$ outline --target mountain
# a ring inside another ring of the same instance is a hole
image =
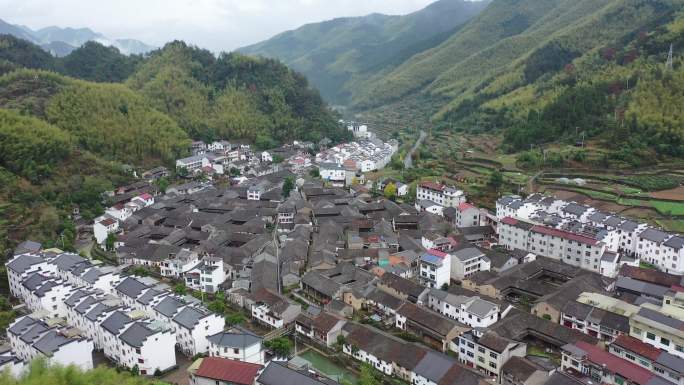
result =
[[[648,163],[659,157],[684,156],[684,129],[677,122],[684,120],[684,110],[666,107],[684,103],[684,98],[672,85],[679,84],[684,37],[684,0],[550,0],[541,2],[534,0],[494,0],[486,9],[441,44],[415,55],[390,71],[378,75],[359,85],[350,107],[372,121],[397,121],[407,125],[429,125],[441,130],[479,132],[500,132],[504,137],[504,149],[515,151],[529,149],[530,145],[558,142],[574,143],[582,137],[595,138],[607,151],[606,157],[635,165]],[[666,72],[664,64],[671,44],[674,48],[675,57],[673,69]],[[658,108],[657,99],[669,100]],[[662,90],[661,96],[650,90]]]
[[[121,82],[128,78],[136,69],[138,64],[142,61],[142,57],[134,55],[128,56],[121,54],[116,47],[108,47],[96,42],[90,41],[75,49],[65,56],[57,55],[52,55],[40,47],[28,41],[17,38],[12,35],[0,35],[0,43],[5,49],[0,50],[0,65],[0,75],[20,67],[50,70],[69,76],[85,80],[101,82]]]
[[[40,48],[49,53],[53,56],[58,57],[63,57],[68,55],[76,49],[76,47],[64,42],[60,41],[54,41],[49,43],[43,44],[40,45]]]
[[[239,49],[241,53],[276,58],[306,75],[328,101],[337,104],[347,105],[355,97],[356,89],[368,79],[391,70],[414,55],[437,45],[457,31],[465,23],[481,12],[490,1],[440,0],[419,11],[403,16],[393,16],[374,14],[363,17],[340,18],[325,22],[306,25],[296,30],[283,33],[263,42]]]
[[[0,19],[0,34],[9,34],[21,39],[27,40],[40,46],[45,50],[55,56],[60,57],[65,56],[75,49],[90,41],[98,42],[106,46],[110,46],[115,47],[125,55],[138,54],[143,54],[151,51],[156,48],[140,41],[132,39],[111,39],[103,35],[88,28],[62,28],[54,26],[47,27],[37,30],[32,30],[28,27],[10,24]]]

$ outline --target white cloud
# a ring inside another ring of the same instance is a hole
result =
[[[26,25],[34,29],[55,25],[62,27],[87,27],[113,38],[136,38],[150,44],[161,45],[171,40],[180,39],[216,51],[233,49],[263,40],[283,31],[296,28],[304,24],[345,16],[358,16],[376,12],[391,14],[405,14],[422,8],[435,0],[115,0],[0,0],[1,18],[9,23]]]

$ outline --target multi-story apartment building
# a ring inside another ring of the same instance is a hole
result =
[[[611,354],[599,347],[583,341],[572,344],[567,344],[562,347],[562,351],[561,370],[584,382],[589,381],[596,383],[618,385],[645,385],[650,383],[656,376],[646,369],[634,363]]]
[[[500,336],[494,332],[490,331],[482,331],[482,329],[475,329],[465,333],[452,343],[451,349],[458,352],[459,360],[467,366],[475,369],[489,376],[498,377],[503,366],[511,357],[524,357],[528,346],[524,343],[510,340]],[[458,346],[454,346],[457,340]]]
[[[673,317],[653,309],[642,307],[638,312],[630,317],[630,335],[635,338],[641,341],[679,357],[684,359],[684,321],[679,317]]]
[[[603,244],[606,250],[619,254],[618,259],[620,263],[635,255],[637,265],[640,260],[653,264],[663,271],[675,274],[684,274],[684,237],[654,228],[645,223],[639,223],[611,214],[602,212],[591,207],[535,194],[525,199],[515,196],[503,197],[497,201],[497,217],[502,220],[508,217],[564,231],[591,238]],[[583,264],[593,270],[594,260]]]
[[[458,207],[467,200],[462,190],[436,183],[430,182],[424,182],[417,185],[416,196],[416,200],[426,200],[431,201],[443,207]]]
[[[440,251],[431,249],[420,257],[419,262],[419,279],[422,284],[431,288],[439,288],[450,283],[451,275],[451,255]]]
[[[626,335],[622,335],[615,340],[608,348],[610,353],[628,361],[632,362],[650,371],[654,374],[677,385],[684,385],[684,359],[644,343],[633,337]]]
[[[208,337],[223,331],[225,324],[225,319],[220,315],[210,312],[204,308],[187,306],[178,312],[173,318],[173,326],[176,331],[178,345],[181,351],[188,356],[209,352],[209,342]]]
[[[491,266],[491,262],[487,256],[483,252],[476,248],[464,248],[453,253],[451,260],[451,278],[458,280],[461,280],[474,274],[481,271],[489,271]]]
[[[498,227],[500,244],[509,249],[521,249],[535,254],[549,257],[577,267],[596,272],[601,274],[601,262],[606,251],[606,244],[588,236],[531,223],[510,217],[504,217],[500,222]]]

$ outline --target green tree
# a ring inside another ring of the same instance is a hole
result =
[[[115,244],[116,240],[117,239],[115,234],[113,233],[109,233],[105,241],[105,247],[107,251],[113,251],[114,249]]]
[[[493,189],[497,190],[503,185],[504,181],[503,174],[498,170],[494,170],[491,175],[488,183]]]
[[[226,323],[230,325],[239,325],[245,322],[246,320],[245,316],[241,313],[237,312],[239,313],[234,313],[226,317]]]
[[[290,176],[285,179],[283,183],[282,192],[283,197],[287,198],[289,197],[291,192],[294,188],[295,187],[295,183],[294,178]]]
[[[277,155],[273,155],[272,159],[273,159],[272,163],[276,164],[280,164],[283,163],[284,159],[281,155],[275,154]]]
[[[397,189],[396,185],[393,183],[388,183],[385,187],[383,192],[386,199],[394,200],[396,199]]]
[[[286,337],[279,337],[267,342],[264,344],[267,348],[272,350],[276,355],[283,357],[289,356],[290,353],[293,347],[292,341]]]
[[[188,291],[186,286],[182,283],[178,283],[174,288],[174,293],[178,294],[179,295],[187,295]]]
[[[165,177],[161,177],[155,181],[155,184],[161,193],[166,193],[166,191],[170,184],[169,180]]]
[[[309,175],[313,178],[320,178],[320,172],[318,168],[313,168],[309,171]]]

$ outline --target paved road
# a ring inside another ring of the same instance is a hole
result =
[[[419,147],[427,136],[426,132],[422,130],[421,129],[420,134],[420,135],[418,139],[407,155],[404,160],[404,167],[405,169],[409,169],[413,167],[413,162],[412,157],[415,152]]]

